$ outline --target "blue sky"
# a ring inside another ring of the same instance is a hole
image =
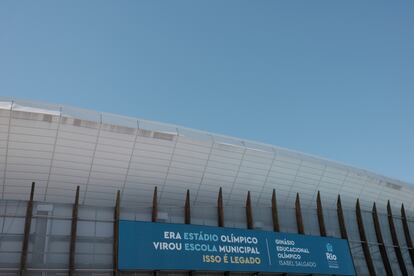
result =
[[[268,143],[321,156],[414,183],[414,1],[139,1],[96,1],[0,1],[0,95],[63,104],[172,123],[199,129]]]

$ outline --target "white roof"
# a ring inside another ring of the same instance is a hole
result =
[[[370,209],[374,201],[385,206],[387,199],[398,208],[403,201],[407,209],[414,209],[414,185],[336,162],[278,147],[156,122],[63,106],[0,98],[0,192],[3,199],[28,199],[31,181],[36,181],[35,200],[72,203],[77,184],[81,189],[81,203],[93,205],[113,205],[116,191],[121,189],[123,206],[150,205],[154,186],[158,186],[160,204],[182,206],[186,189],[190,189],[193,205],[216,205],[219,187],[223,188],[224,202],[228,205],[244,205],[247,191],[251,191],[253,204],[269,206],[273,187],[277,192],[279,205],[293,207],[296,192],[300,192],[302,208],[315,205],[316,193],[320,190],[325,207],[335,207],[337,194],[340,194],[344,205],[354,206],[356,198],[360,198],[362,206]]]

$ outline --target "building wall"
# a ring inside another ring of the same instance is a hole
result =
[[[335,207],[337,193],[341,194],[343,206],[353,206],[357,197],[361,199],[361,205],[369,209],[374,201],[390,200],[394,207],[399,207],[403,201],[407,210],[414,211],[413,185],[350,166],[282,148],[161,123],[63,106],[0,98],[0,198],[5,199],[26,200],[28,182],[36,181],[35,200],[40,201],[72,203],[72,196],[80,185],[80,203],[97,206],[114,206],[114,192],[121,190],[122,205],[130,207],[145,202],[149,205],[154,185],[159,187],[160,203],[174,205],[181,204],[181,190],[190,189],[192,204],[215,204],[218,188],[223,187],[223,197],[228,205],[242,205],[246,192],[251,191],[252,204],[267,206],[273,189],[277,188],[281,206],[290,206],[295,199],[297,190],[301,192],[301,201],[304,208],[314,205],[318,189],[323,194],[326,207]]]
[[[67,275],[69,258],[69,247],[72,213],[72,204],[54,204],[42,202],[35,202],[33,210],[27,262],[28,271],[26,275]],[[76,275],[112,275],[113,225],[114,208],[79,205],[78,228],[76,243]],[[0,200],[0,275],[18,275],[24,228],[24,223],[27,201]],[[346,209],[344,212],[351,250],[358,275],[369,275],[362,248],[356,220],[355,209]],[[362,215],[369,246],[377,275],[386,275],[380,254],[373,224],[372,211],[363,209]],[[384,205],[378,204],[381,229],[394,275],[402,275],[397,260],[392,243],[388,220]],[[217,208],[214,206],[192,207],[191,214],[193,224],[217,226]],[[246,228],[246,215],[244,207],[224,206],[225,227]],[[400,246],[409,275],[414,275],[414,268],[410,259],[403,231],[401,218],[398,210],[394,210],[393,219],[396,226]],[[253,217],[256,229],[272,231],[271,207],[253,207]],[[278,208],[281,231],[286,232],[297,233],[295,208]],[[121,207],[120,219],[150,221],[152,207],[147,205],[131,209]],[[159,218],[168,223],[184,223],[184,207],[159,206]],[[340,233],[336,209],[324,208],[324,217],[328,236],[340,237]],[[319,235],[316,207],[302,210],[306,234]],[[167,275],[188,275],[185,273],[159,272],[160,276]],[[137,273],[121,273],[126,275],[135,274],[144,276],[153,274],[146,272]],[[223,275],[219,273],[207,273],[197,272],[197,275]],[[409,219],[410,230],[414,232],[414,220]]]

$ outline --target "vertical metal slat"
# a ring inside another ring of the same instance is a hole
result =
[[[32,182],[30,197],[29,202],[28,200],[27,206],[25,220],[24,234],[23,239],[21,256],[20,265],[20,276],[24,276],[26,271],[27,266],[26,268],[27,256],[28,248],[30,233],[31,224],[33,208],[33,202],[35,186],[35,182]]]
[[[326,230],[324,218],[323,213],[323,208],[321,199],[320,194],[320,193],[318,190],[317,197],[317,212],[319,227],[320,231],[320,235],[322,236],[326,236]]]
[[[402,275],[407,276],[408,276],[408,273],[404,262],[403,257],[399,243],[398,238],[393,219],[392,212],[389,200],[387,204],[387,209],[388,219],[391,235],[392,240],[395,252],[397,259]]]
[[[338,195],[337,202],[337,213],[338,221],[340,229],[341,234],[341,238],[346,239],[348,239],[348,235],[347,233],[345,221],[342,206],[341,199],[340,195]]]
[[[375,202],[374,202],[372,210],[372,214],[374,225],[376,235],[379,249],[383,263],[385,269],[388,276],[392,276],[393,274],[388,256],[386,250],[383,238],[381,231],[378,215],[376,206]]]
[[[272,196],[272,201],[271,199],[272,205],[272,215],[273,229],[275,232],[279,232],[280,230],[279,218],[278,214],[277,205],[277,201],[275,189],[273,189]]]
[[[295,203],[295,210],[296,218],[298,233],[301,234],[305,234],[304,226],[303,221],[301,209],[300,198],[299,193],[297,193]]]
[[[113,231],[114,235],[113,236],[113,274],[114,276],[118,276],[119,275],[118,264],[118,253],[119,239],[118,241],[119,235],[119,229],[120,209],[120,190],[118,190],[116,196],[116,201],[114,211],[114,227]]]
[[[356,206],[356,217],[361,241],[361,245],[363,250],[364,255],[367,265],[369,273],[371,276],[375,276],[376,274],[371,255],[367,241],[367,240],[363,223],[362,214],[360,206],[359,199],[357,199]]]
[[[250,191],[248,191],[246,202],[246,225],[248,229],[253,229],[253,217],[251,201]]]
[[[75,274],[75,256],[76,246],[77,228],[78,214],[79,198],[80,188],[81,187],[77,186],[75,200],[72,211],[71,232],[70,242],[69,257],[69,276],[74,276]]]
[[[403,228],[407,246],[408,248],[408,250],[412,264],[413,266],[414,264],[414,251],[412,239],[410,233],[407,216],[405,211],[404,204],[402,204],[401,208],[401,212]]]

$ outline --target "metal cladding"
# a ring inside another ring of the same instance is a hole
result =
[[[223,199],[227,205],[244,206],[242,199],[250,190],[252,205],[267,206],[271,199],[273,189],[277,188],[279,200],[278,207],[291,206],[296,197],[296,192],[300,192],[302,207],[313,206],[318,189],[324,197],[324,208],[336,206],[335,196],[341,194],[343,207],[352,207],[357,197],[362,207],[371,208],[373,202],[384,202],[390,199],[394,207],[399,209],[403,202],[407,211],[414,211],[414,203],[411,197],[414,189],[410,184],[336,162],[278,147],[156,122],[64,106],[7,99],[0,99],[0,172],[0,191],[2,199],[24,200],[27,181],[35,181],[37,186],[34,199],[51,202],[70,203],[77,186],[81,186],[80,203],[96,206],[111,206],[115,204],[113,194],[120,189],[123,207],[132,207],[145,203],[150,203],[154,187],[158,186],[159,204],[174,205],[181,203],[180,194],[188,189],[194,192],[191,199],[193,205],[215,204],[217,199],[212,193],[223,187]]]
[[[67,273],[71,275],[98,273],[105,275],[122,275],[118,269],[119,225],[121,219],[171,223],[180,223],[292,233],[339,238],[348,240],[357,275],[414,275],[414,251],[411,232],[414,228],[412,216],[414,210],[413,185],[334,162],[281,148],[159,123],[67,107],[18,101],[0,101],[0,224],[0,274],[22,275],[36,273]],[[401,216],[392,216],[391,207],[401,208]],[[154,270],[152,275],[161,275],[164,271]],[[29,184],[36,181],[36,189],[30,189]],[[199,271],[186,271],[190,275]],[[231,271],[224,271],[224,275],[230,275]]]
[[[401,247],[398,240],[397,233],[399,230],[402,234],[403,229],[396,229],[395,222],[391,212],[390,203],[387,204],[387,215],[382,214],[380,219],[375,203],[371,212],[374,229],[378,243],[372,245],[372,241],[367,237],[372,235],[367,235],[366,230],[364,225],[363,214],[367,212],[366,210],[362,211],[358,199],[355,207],[356,221],[348,221],[348,223],[357,224],[360,236],[360,243],[364,254],[363,259],[366,263],[363,267],[367,268],[369,275],[383,275],[381,271],[382,268],[378,266],[378,263],[373,261],[372,254],[376,254],[370,246],[378,245],[386,275],[392,275],[397,274],[401,271],[402,275],[408,275],[414,270],[411,265],[408,269],[405,264],[403,255],[409,253],[413,248]],[[120,203],[120,191],[116,192],[116,203],[113,212],[113,220],[110,221],[113,226],[113,250],[111,254],[113,258],[113,264],[112,275],[120,275],[121,272],[118,265],[119,247],[119,227],[121,212]],[[75,243],[77,234],[76,233],[78,213],[78,209],[82,207],[79,203],[79,188],[75,197],[75,203],[72,207],[72,224],[70,234],[70,243],[69,254],[71,258],[67,270],[72,275],[83,270],[78,268],[74,261]],[[20,275],[25,275],[27,270],[31,271],[33,268],[26,266],[28,235],[30,228],[30,223],[32,219],[33,207],[34,182],[30,194],[30,199],[27,205],[24,229],[23,248],[21,254]],[[384,228],[384,221],[388,221],[390,229],[390,237],[392,240],[395,252],[398,262],[398,266],[390,263],[383,236],[380,220]],[[251,205],[251,193],[248,191],[247,196],[245,210],[245,220],[246,224],[243,228],[257,230],[256,226],[253,222],[253,216],[254,210],[258,208]],[[338,225],[341,230],[334,235],[347,239],[347,232],[340,197],[338,195],[337,208]],[[302,210],[300,204],[300,198],[298,193],[295,207],[296,219],[296,223],[299,230],[299,234],[306,236],[303,228],[305,223],[302,217]],[[185,224],[191,224],[190,205],[190,192],[188,189],[182,202],[184,213],[182,214]],[[268,221],[273,223],[268,224],[268,230],[274,230],[274,215],[273,211],[275,206],[276,198],[275,192],[271,203],[268,207],[270,211]],[[222,190],[218,191],[218,211],[216,212],[217,218],[222,218],[223,222],[218,224],[224,224],[224,218],[222,215],[223,211]],[[322,207],[322,201],[319,194],[316,203],[316,216],[319,220],[325,216],[321,211]],[[358,242],[352,239],[349,244],[351,251],[347,254],[352,253],[354,261],[360,261],[361,256],[358,256],[358,252],[352,249]],[[155,222],[153,219],[154,210],[158,210],[157,195],[157,189],[154,189],[153,204],[150,221]],[[403,224],[408,224],[412,222],[407,217],[404,209],[401,218]],[[295,218],[289,218],[285,217],[280,223],[285,226],[282,228],[282,232],[286,230],[286,219],[291,220]],[[44,212],[50,205],[45,206],[37,205],[37,211]],[[333,224],[327,224],[325,230],[335,228]],[[411,240],[411,236],[409,232],[405,232],[407,240]],[[161,270],[154,270],[152,274],[158,275]],[[326,250],[332,250],[332,244],[326,246]],[[320,235],[330,237],[328,233],[321,232]],[[193,275],[195,271],[189,270],[187,275]],[[362,269],[360,264],[356,266],[357,271]],[[341,255],[344,251],[334,251]],[[224,275],[229,275],[230,271],[226,271]],[[228,221],[235,221],[232,216]],[[335,263],[330,265],[336,266],[334,259],[330,259]],[[237,231],[230,228],[228,231]],[[95,271],[92,269],[86,269],[89,271]],[[3,270],[0,265],[0,272]],[[310,229],[310,231],[315,231],[315,229]],[[256,231],[257,234],[262,231]],[[286,234],[281,233],[283,237]],[[35,268],[41,272],[41,269]],[[263,210],[261,206],[259,210]],[[125,238],[123,243],[125,246]],[[255,274],[260,273],[255,271]],[[87,206],[85,208],[91,208]],[[258,227],[261,227],[259,223]],[[129,222],[134,222],[130,220]],[[267,233],[272,233],[268,231]]]

